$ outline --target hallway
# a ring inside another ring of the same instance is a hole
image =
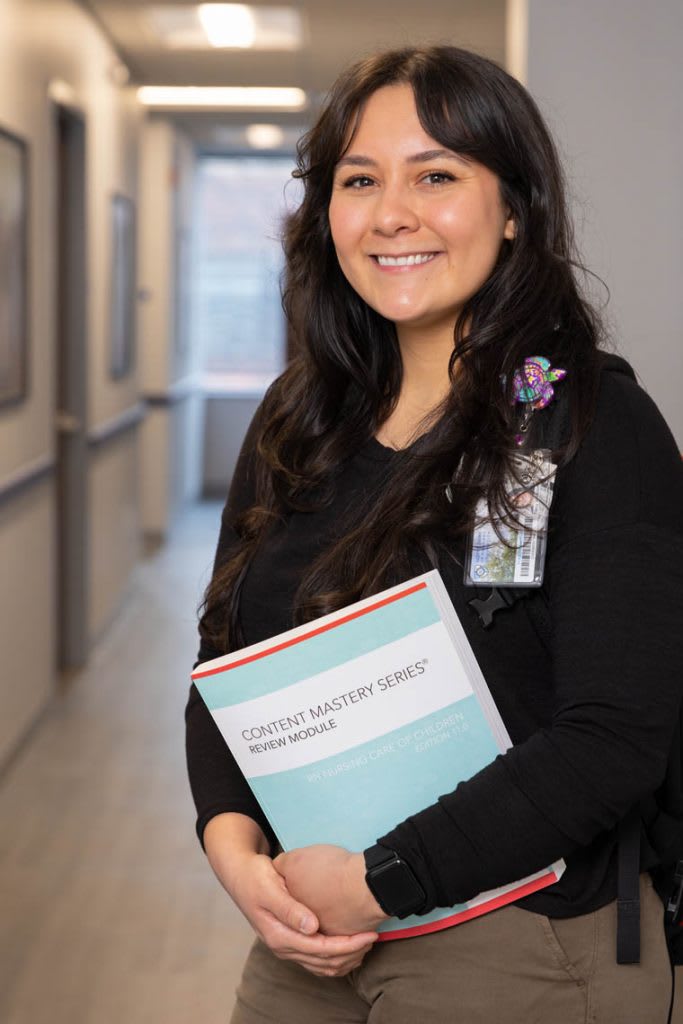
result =
[[[214,879],[194,835],[194,813],[185,774],[183,743],[183,711],[196,643],[195,610],[209,572],[219,525],[219,504],[193,506],[179,524],[171,543],[138,565],[123,610],[65,696],[54,701],[2,781],[0,791],[0,1019],[7,1024],[182,1024],[195,1019],[210,1024],[225,1023],[250,931]]]

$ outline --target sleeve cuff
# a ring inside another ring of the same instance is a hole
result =
[[[237,804],[233,802],[229,804],[216,805],[202,813],[196,820],[196,834],[205,853],[204,838],[204,831],[210,820],[221,813],[240,813],[250,818],[258,824],[264,833],[269,844],[271,858],[280,852],[281,848],[276,836],[265,816],[251,804]]]

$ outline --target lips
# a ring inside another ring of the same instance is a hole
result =
[[[376,254],[372,257],[381,267],[398,267],[422,265],[431,261],[439,254],[435,252],[424,252],[422,253],[414,253],[402,255],[382,255]]]

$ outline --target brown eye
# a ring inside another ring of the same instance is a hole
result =
[[[427,182],[429,184],[439,185],[456,180],[454,176],[447,172],[429,172],[422,180]]]
[[[364,175],[357,175],[348,179],[343,183],[345,188],[365,188],[374,183],[372,179]]]

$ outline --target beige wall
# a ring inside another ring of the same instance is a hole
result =
[[[145,533],[157,537],[166,537],[183,505],[198,495],[200,486],[200,454],[203,402],[199,392],[198,353],[192,349],[189,330],[190,298],[187,284],[191,270],[190,238],[193,204],[194,149],[188,140],[166,118],[150,116],[143,127],[140,165],[141,215],[138,243],[139,280],[143,298],[138,312],[138,332],[141,348],[141,380],[144,393],[153,404],[142,428],[141,480],[142,522]]]
[[[89,605],[89,630],[91,638],[96,639],[110,622],[112,617],[118,610],[138,554],[139,547],[138,470],[138,447],[135,441],[136,434],[124,433],[103,446],[91,464],[89,475],[89,504],[92,523],[97,524],[97,529],[90,530],[89,574],[91,599]]]
[[[53,509],[54,493],[51,480],[43,481],[0,506],[0,650],[2,654],[2,672],[0,676],[0,761],[10,752],[44,707],[53,689],[55,651],[54,548]]]
[[[616,5],[609,0],[511,0],[513,9],[527,8],[527,84],[551,123],[566,158],[580,242],[586,264],[604,279],[612,293],[607,312],[619,351],[631,361],[641,380],[663,412],[683,450],[683,288],[683,136],[681,129],[683,70],[680,53],[683,36],[683,3],[679,0],[659,0],[655,5],[626,0]]]
[[[140,195],[141,213],[138,236],[138,268],[141,297],[138,313],[138,337],[140,345],[140,364],[142,384],[146,391],[165,392],[171,382],[171,370],[168,359],[169,337],[172,326],[172,307],[169,289],[172,271],[172,219],[173,129],[166,120],[150,118],[144,122],[141,138],[140,165]]]
[[[87,214],[87,280],[82,283],[87,296],[88,370],[88,431],[95,431],[135,403],[139,392],[136,374],[117,382],[108,375],[108,286],[110,242],[109,201],[114,190],[136,199],[137,141],[140,114],[132,90],[117,87],[110,76],[117,56],[85,10],[70,0],[0,0],[0,125],[27,140],[30,153],[30,197],[29,298],[30,338],[29,393],[25,402],[0,410],[0,487],[33,465],[54,460],[56,216],[54,111],[47,91],[51,80],[60,79],[70,88],[71,103],[86,119]],[[55,689],[55,479],[48,477],[0,503],[0,593],[3,669],[0,681],[0,760],[10,752]],[[91,449],[89,485],[90,586],[93,628],[114,612],[138,548],[130,465],[135,462],[136,430],[130,430],[117,441],[118,458],[108,455],[106,443]]]

